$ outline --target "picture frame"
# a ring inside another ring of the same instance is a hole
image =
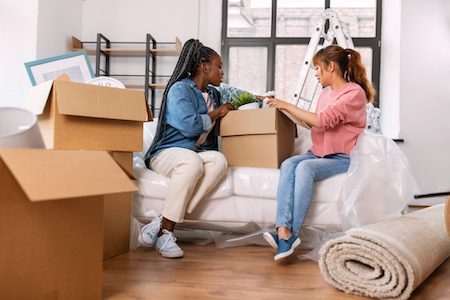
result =
[[[86,51],[82,50],[65,54],[25,63],[26,70],[33,86],[49,80],[53,80],[64,74],[68,75],[71,81],[84,83],[89,81],[94,77],[94,73]]]

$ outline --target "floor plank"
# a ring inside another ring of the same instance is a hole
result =
[[[162,257],[154,250],[145,251],[140,249],[125,254],[104,262],[103,289],[103,299],[110,299],[257,299],[367,299],[346,294],[328,285],[321,276],[317,263],[309,260],[297,260],[295,255],[291,260],[284,264],[274,263],[273,258],[273,251],[270,247],[250,246],[220,249],[213,244],[201,246],[183,242],[182,247],[185,252],[185,257],[181,259],[167,259]],[[415,291],[411,299],[450,299],[450,259],[448,259]]]

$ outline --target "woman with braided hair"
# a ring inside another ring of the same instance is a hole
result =
[[[197,40],[190,39],[184,45],[174,71],[163,94],[157,129],[153,142],[145,156],[145,162],[147,167],[171,179],[162,214],[155,218],[141,229],[138,239],[142,246],[150,247],[154,245],[162,256],[170,258],[180,257],[184,255],[183,251],[177,244],[173,232],[176,223],[183,222],[186,213],[191,213],[199,202],[212,190],[227,173],[227,159],[218,151],[217,132],[218,120],[235,107],[230,103],[221,105],[219,92],[210,85],[219,86],[223,78],[222,63],[221,57],[212,49],[205,46]]]
[[[269,105],[286,111],[297,120],[306,124],[311,127],[312,147],[306,154],[294,156],[284,161],[281,166],[277,195],[277,206],[276,233],[266,232],[262,235],[270,245],[278,251],[273,260],[283,259],[291,255],[296,247],[300,244],[299,233],[310,206],[313,190],[313,183],[347,171],[350,163],[350,152],[356,144],[356,140],[366,127],[366,103],[373,101],[375,90],[367,79],[366,72],[359,53],[351,49],[344,49],[336,45],[331,45],[318,51],[313,58],[313,63],[316,68],[316,76],[324,88],[319,97],[316,112],[305,111],[291,104],[276,98],[267,99]]]

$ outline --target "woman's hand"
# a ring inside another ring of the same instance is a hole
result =
[[[292,118],[297,120],[295,122],[304,126],[303,123],[310,127],[319,127],[319,122],[317,114],[312,112],[306,111],[295,106],[287,102],[280,99],[274,98],[269,98],[266,100],[270,107],[274,107],[279,109],[285,111],[290,114]]]
[[[266,100],[265,100],[270,107],[274,107],[283,110],[287,110],[290,104],[287,102],[283,100],[274,97],[272,98],[266,98]]]
[[[234,110],[235,108],[235,107],[233,103],[227,103],[223,104],[213,111],[207,114],[210,116],[212,122],[213,122],[217,119],[226,115],[230,110]]]
[[[219,113],[219,117],[223,117],[224,116],[231,110],[237,109],[233,103],[229,102],[224,104],[223,104],[216,109]]]

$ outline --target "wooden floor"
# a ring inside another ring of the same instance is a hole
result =
[[[181,245],[185,253],[185,257],[181,259],[169,259],[163,258],[154,250],[145,251],[138,249],[104,262],[103,289],[103,299],[110,299],[220,299],[281,299],[366,299],[366,298],[349,295],[333,288],[322,279],[317,263],[309,260],[303,261],[297,260],[295,255],[286,264],[278,264],[273,262],[273,249],[268,247],[252,246],[219,249],[213,244],[202,246],[186,243]],[[450,299],[450,259],[446,260],[420,287],[415,290],[411,299]]]

